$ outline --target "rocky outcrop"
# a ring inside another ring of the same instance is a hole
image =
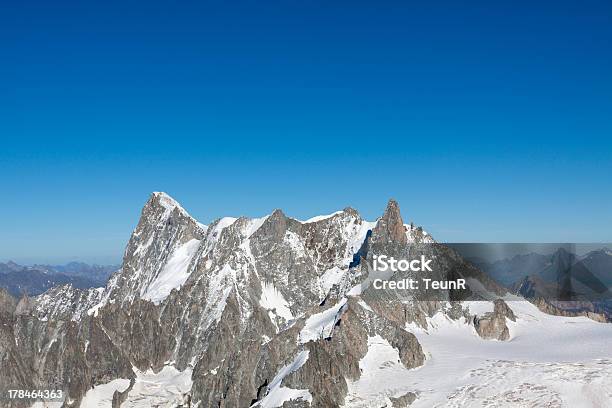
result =
[[[488,313],[481,317],[475,316],[473,321],[475,329],[480,336],[485,339],[494,339],[504,341],[510,338],[509,330],[506,324],[506,319],[514,321],[516,320],[514,313],[502,299],[496,299],[494,302],[494,310],[492,313]]]
[[[378,221],[377,225],[374,230],[375,235],[374,242],[378,239],[385,241],[394,242],[401,244],[407,244],[407,239],[406,234],[407,228],[404,224],[401,216],[398,203],[394,200],[390,199],[383,215]]]
[[[0,313],[12,314],[15,312],[16,304],[17,303],[14,297],[6,290],[4,288],[0,288]]]
[[[608,323],[612,322],[612,316],[605,310],[601,312],[596,311],[597,303],[588,301],[548,301],[545,299],[540,297],[536,297],[529,300],[534,304],[543,312],[551,315],[571,317],[582,316],[601,323]]]
[[[406,408],[416,400],[417,396],[415,393],[409,392],[399,397],[391,397],[390,399],[392,403],[393,408]]]

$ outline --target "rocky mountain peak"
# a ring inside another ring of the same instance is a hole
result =
[[[347,207],[345,208],[341,211],[349,216],[356,217],[360,217],[358,211],[351,207]]]
[[[189,273],[184,271],[188,268],[206,234],[207,227],[199,223],[185,211],[179,203],[167,194],[162,192],[153,192],[144,206],[138,223],[130,238],[124,254],[122,268],[110,279],[104,299],[119,299],[123,302],[130,302],[139,297],[156,302],[166,297],[177,280],[182,284]],[[183,273],[176,273],[177,269]]]
[[[552,258],[552,262],[556,265],[561,269],[566,269],[570,267],[572,263],[574,263],[576,256],[565,249],[565,248],[561,247],[553,254]]]
[[[186,210],[173,198],[165,192],[153,192],[145,205],[143,209],[143,214],[147,208],[155,212],[162,212],[168,215],[174,211],[181,215],[186,217],[190,217]]]
[[[282,240],[285,235],[287,228],[287,223],[288,219],[285,215],[281,209],[275,209],[264,221],[262,224],[254,234],[256,236],[268,237],[277,241]]]
[[[404,244],[407,242],[406,231],[400,212],[399,204],[394,199],[390,199],[383,215],[378,221],[377,225],[373,231],[373,240],[385,242],[394,242]]]
[[[271,214],[269,218],[274,219],[282,219],[286,218],[285,214],[284,213],[281,209],[275,209]]]

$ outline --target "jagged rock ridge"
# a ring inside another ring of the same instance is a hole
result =
[[[68,394],[65,407],[78,407],[92,387],[119,379],[131,380],[129,388],[113,397],[116,404],[128,405],[138,373],[153,370],[154,374],[169,366],[181,372],[191,372],[192,389],[174,403],[229,407],[310,405],[317,407],[343,406],[350,384],[361,377],[360,362],[376,341],[395,351],[405,370],[423,365],[425,356],[417,339],[406,328],[409,323],[426,325],[426,318],[441,310],[450,298],[419,302],[396,291],[373,290],[371,283],[376,273],[370,269],[372,257],[378,252],[407,258],[419,251],[428,251],[442,270],[462,268],[462,273],[477,274],[453,252],[437,244],[419,227],[404,224],[397,203],[391,199],[382,217],[374,223],[364,220],[350,207],[329,216],[303,222],[286,216],[280,209],[260,219],[222,217],[207,226],[200,224],[166,193],[153,193],[141,212],[141,218],[126,247],[122,267],[103,290],[80,291],[69,286],[56,288],[34,299],[23,298],[14,307],[10,301],[4,303],[2,340],[6,357],[2,362],[2,385],[21,383],[41,388],[49,386],[61,387]],[[411,399],[405,390],[389,397],[403,402]],[[402,279],[400,274],[387,278]]]

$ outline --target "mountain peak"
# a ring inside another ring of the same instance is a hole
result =
[[[153,192],[150,196],[148,200],[143,209],[143,211],[148,208],[153,209],[154,212],[160,212],[163,214],[163,218],[167,218],[172,212],[176,211],[181,215],[185,217],[194,218],[179,204],[180,203],[168,194],[164,192]]]
[[[553,254],[553,258],[558,259],[558,258],[572,260],[575,256],[574,254],[563,247],[559,247]]]
[[[400,209],[398,203],[394,199],[390,199],[383,215],[378,221],[377,225],[375,228],[374,234],[379,237],[380,240],[385,240],[394,241],[400,243],[407,243],[406,228],[403,223],[403,220],[400,213]]]
[[[270,214],[270,217],[275,218],[284,218],[286,217],[283,211],[282,210],[277,208]]]
[[[150,197],[149,202],[155,203],[169,210],[173,210],[175,208],[179,208],[185,211],[180,204],[173,198],[165,192],[153,192]]]
[[[359,217],[359,215],[358,211],[353,208],[349,206],[350,207],[345,207],[342,211],[350,216],[357,217]]]

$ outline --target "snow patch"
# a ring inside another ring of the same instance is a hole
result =
[[[265,217],[251,219],[248,223],[246,229],[245,233],[247,238],[251,237],[263,224],[267,219],[270,216],[263,216]]]
[[[185,209],[174,199],[166,193],[162,192],[154,192],[152,196],[158,197],[160,205],[165,208],[165,212],[162,218],[167,218],[174,209],[178,209],[181,214],[187,217],[191,217]]]
[[[283,318],[288,321],[294,318],[287,302],[280,291],[279,292],[272,283],[262,282],[262,293],[259,302],[262,307],[270,311],[271,314],[275,314]],[[276,319],[272,319],[273,322]]]
[[[126,379],[117,379],[108,383],[95,386],[92,389],[88,390],[81,403],[80,408],[106,408],[111,407],[112,403],[113,395],[115,391],[123,392],[130,386],[130,380]]]
[[[290,247],[295,254],[299,257],[306,257],[306,251],[304,246],[299,236],[295,233],[291,231],[286,231],[285,235],[284,240]]]
[[[170,293],[174,288],[179,288],[183,285],[190,275],[189,266],[200,245],[200,240],[192,239],[175,250],[172,254],[162,270],[157,276],[154,281],[149,284],[142,296],[143,299],[152,301],[156,305],[160,304]]]
[[[359,365],[361,376],[357,381],[348,382],[348,392],[345,402],[348,407],[372,407],[391,406],[389,397],[398,396],[405,393],[401,384],[400,378],[410,372],[401,362],[398,350],[391,346],[388,341],[379,335],[368,338],[368,350],[365,356],[360,360]]]
[[[207,234],[206,245],[204,250],[204,254],[209,253],[215,246],[223,230],[231,225],[238,219],[234,217],[225,217],[220,219],[212,226],[207,229]]]
[[[187,402],[187,394],[190,393],[192,386],[192,369],[188,368],[181,372],[172,366],[165,366],[160,372],[155,373],[151,370],[144,372],[134,369],[137,376],[133,387],[129,392],[126,400],[121,407],[132,408],[144,408],[161,406],[168,407],[180,406]]]
[[[333,213],[326,215],[322,215],[316,216],[306,220],[307,221],[299,221],[304,224],[316,222],[324,220],[330,218],[339,214],[343,213],[343,211],[337,211]]]
[[[347,238],[347,247],[345,252],[344,263],[347,264],[353,260],[353,255],[357,253],[363,244],[367,236],[368,232],[372,230],[376,225],[378,221],[372,222],[362,220],[361,223],[357,223],[356,220],[352,220],[347,226],[344,233]]]
[[[281,385],[284,378],[290,374],[296,371],[304,365],[308,358],[309,354],[308,349],[300,352],[292,362],[281,369],[272,380],[268,387],[268,394],[262,399],[251,407],[274,408],[282,406],[285,401],[301,399],[310,402],[312,401],[312,396],[308,389],[292,389]]]
[[[494,303],[490,301],[465,301],[461,304],[468,309],[470,314],[481,316],[494,311]]]
[[[303,344],[321,338],[326,338],[330,336],[333,330],[333,328],[339,319],[348,299],[344,298],[342,300],[332,307],[320,313],[314,314],[307,319],[304,326],[299,335],[299,343]]]
[[[319,286],[321,287],[321,291],[326,295],[333,286],[334,285],[339,283],[344,275],[346,271],[341,269],[341,268],[336,266],[332,268],[325,271],[323,275],[319,279]]]
[[[358,299],[358,304],[364,309],[373,313],[375,312],[373,310],[364,300],[360,299],[359,301]]]

